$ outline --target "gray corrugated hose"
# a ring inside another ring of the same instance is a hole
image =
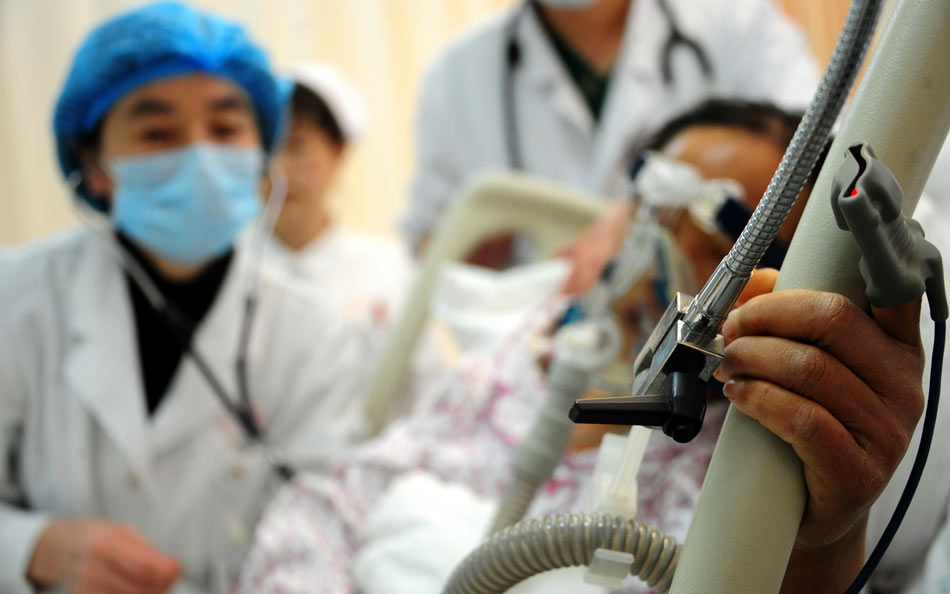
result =
[[[604,362],[594,357],[595,351],[577,353],[573,346],[569,344],[558,348],[548,374],[548,394],[537,414],[531,428],[518,444],[513,455],[513,471],[512,481],[502,498],[498,511],[492,522],[489,534],[509,526],[523,518],[538,488],[550,479],[561,458],[573,427],[568,415],[572,403],[583,395],[590,383],[594,370],[603,366]],[[584,323],[577,323],[574,328],[566,327],[562,330],[565,339]]]
[[[488,535],[493,534],[520,521],[525,515],[539,487],[543,482],[516,472],[512,477],[512,481],[504,492],[497,512],[492,522]]]
[[[595,551],[600,548],[630,553],[635,557],[629,573],[638,577],[661,593],[669,591],[679,554],[679,546],[674,539],[633,520],[607,515],[559,514],[539,519],[526,520],[496,533],[473,552],[457,567],[444,590],[444,594],[501,594],[527,578],[549,570],[590,564]]]

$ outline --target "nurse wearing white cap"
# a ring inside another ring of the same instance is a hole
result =
[[[373,321],[392,316],[392,294],[399,293],[410,275],[410,264],[395,243],[345,229],[336,221],[329,204],[341,164],[351,144],[363,134],[366,123],[365,101],[359,92],[333,66],[317,63],[294,65],[288,73],[295,83],[291,104],[293,117],[286,146],[278,158],[278,164],[286,174],[288,187],[285,203],[274,230],[275,244],[269,251],[271,264],[293,277],[332,293],[335,301],[348,316]]]
[[[355,231],[337,221],[330,205],[338,172],[351,144],[363,135],[367,121],[366,103],[360,92],[333,66],[323,63],[304,63],[290,67],[287,73],[295,84],[291,102],[292,120],[286,145],[276,161],[286,175],[288,187],[284,206],[274,228],[274,242],[267,251],[268,264],[313,289],[326,293],[344,317],[368,327],[371,342],[369,350],[373,355],[380,350],[400,310],[402,299],[413,276],[413,265],[408,253],[399,242]],[[440,371],[442,362],[433,342],[425,340],[413,364],[413,386]]]

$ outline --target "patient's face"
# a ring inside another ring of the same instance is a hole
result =
[[[277,164],[286,176],[287,190],[284,205],[275,227],[275,233],[283,239],[286,231],[325,219],[327,212],[327,199],[328,191],[335,179],[343,153],[343,148],[335,144],[326,133],[308,117],[294,115],[286,145],[277,158]]]
[[[786,149],[769,136],[740,128],[721,125],[703,125],[691,127],[676,136],[661,150],[665,155],[693,166],[706,178],[729,178],[738,182],[744,189],[744,201],[751,210],[759,203]],[[687,214],[679,218],[673,231],[678,243],[693,265],[697,280],[702,283],[707,279],[731,247],[731,242],[723,237],[712,236],[702,231]],[[799,200],[779,232],[779,238],[787,244],[801,216],[805,200]]]
[[[662,150],[664,155],[693,166],[706,179],[725,178],[733,179],[743,187],[745,204],[751,209],[755,207],[764,193],[786,149],[772,137],[733,126],[717,125],[692,126],[672,138]],[[731,248],[733,242],[725,236],[707,234],[685,211],[673,223],[672,232],[679,247],[692,266],[696,281],[701,285],[706,281]],[[645,278],[612,304],[625,333],[625,354],[630,354],[663,313],[664,306],[659,303],[654,293],[651,278]],[[785,243],[789,242],[805,203],[802,199],[796,205],[778,234]],[[802,197],[806,197],[810,188],[806,187]]]
[[[733,179],[743,187],[745,202],[750,209],[755,208],[765,191],[786,149],[769,136],[730,126],[704,125],[691,127],[671,139],[661,152],[667,156],[693,166],[706,179],[723,178]],[[654,292],[651,277],[645,277],[612,305],[624,333],[625,340],[622,355],[629,359],[624,363],[618,363],[617,368],[629,365],[638,346],[662,315],[663,309]],[[691,264],[697,281],[701,284],[706,281],[731,248],[732,243],[728,238],[706,234],[685,211],[673,225],[672,231],[677,244]],[[605,431],[626,432],[629,428],[591,425],[578,425],[572,435],[570,447],[578,450],[597,446]],[[779,232],[779,237],[787,243],[799,221],[805,200],[799,200]],[[585,396],[601,396],[609,394],[592,388]],[[806,199],[811,187],[806,186],[802,196]]]

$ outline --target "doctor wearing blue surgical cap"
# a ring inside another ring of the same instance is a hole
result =
[[[323,308],[255,270],[254,255],[232,247],[244,228],[259,216],[264,170],[280,136],[287,88],[272,74],[266,57],[239,26],[179,3],[157,3],[117,16],[92,31],[79,49],[56,106],[53,126],[62,171],[93,220],[89,225],[0,256],[0,584],[3,594],[49,590],[102,594],[228,592],[238,571],[261,510],[273,488],[299,468],[322,468],[335,453],[362,434],[361,407],[352,399],[360,341]]]

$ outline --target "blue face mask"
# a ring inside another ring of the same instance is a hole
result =
[[[115,185],[111,215],[114,226],[147,250],[178,265],[191,266],[202,264],[229,251],[242,230],[260,211],[259,185],[263,169],[263,152],[258,148],[245,148],[199,143],[178,149],[134,157],[118,158],[110,161],[108,169]]]

